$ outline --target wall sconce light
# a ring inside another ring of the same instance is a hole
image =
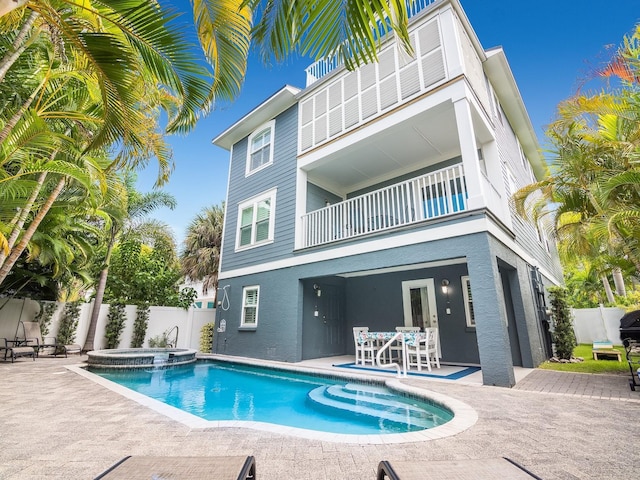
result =
[[[322,293],[320,288],[319,285],[315,284],[314,283],[313,288],[316,292],[317,297],[321,297],[321,295]]]
[[[449,292],[449,285],[450,283],[448,279],[443,279],[441,283],[442,287],[442,291],[446,296]]]

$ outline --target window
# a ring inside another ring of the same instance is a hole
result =
[[[259,286],[243,287],[243,306],[241,327],[256,327],[258,319],[259,290]]]
[[[275,201],[276,190],[275,189],[240,204],[238,216],[238,225],[236,249],[242,249],[272,242],[273,238],[274,223]]]
[[[463,294],[465,307],[466,323],[467,327],[474,328],[476,327],[471,290],[469,276],[461,276],[462,290]]]
[[[248,143],[248,150],[246,170],[245,175],[249,175],[273,163],[273,136],[275,121],[272,121],[267,124],[262,126],[249,136]]]

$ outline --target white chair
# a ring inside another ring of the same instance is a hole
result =
[[[376,349],[376,341],[372,339],[366,340],[363,344],[359,343],[359,332],[369,332],[369,327],[353,327],[353,331],[355,351],[355,356],[356,358],[355,363],[365,365],[366,361],[373,365],[375,361]]]
[[[403,348],[401,342],[398,342],[390,347],[390,353],[391,359],[402,360],[402,354]],[[396,332],[419,332],[421,327],[415,327],[399,326],[395,328]]]
[[[429,359],[430,364],[435,364],[436,368],[440,368],[440,363],[439,359],[440,355],[440,349],[438,343],[439,336],[437,328],[426,328],[425,331],[427,338],[427,352]]]
[[[438,369],[440,367],[437,344],[437,328],[426,328],[424,336],[414,345],[407,345],[408,367],[416,366],[418,370],[420,372],[425,365],[430,373],[431,367],[432,361]]]

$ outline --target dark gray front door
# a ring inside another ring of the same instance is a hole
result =
[[[326,352],[327,356],[344,354],[345,348],[343,309],[343,299],[342,288],[330,285],[322,285],[321,296],[319,299],[319,319],[323,328],[323,350]]]

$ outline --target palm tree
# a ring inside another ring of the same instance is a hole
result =
[[[121,182],[118,188],[113,184],[111,191],[118,192],[118,195],[111,195],[103,209],[107,214],[104,227],[104,241],[106,248],[104,259],[97,283],[93,307],[86,340],[83,349],[85,351],[93,350],[97,322],[106,286],[110,261],[113,250],[119,240],[127,234],[131,236],[140,231],[149,230],[153,222],[144,222],[146,215],[160,207],[175,208],[176,202],[175,198],[168,193],[156,190],[146,193],[141,193],[135,190],[135,176],[129,171],[125,171],[121,176]]]
[[[224,219],[224,203],[210,207],[204,208],[191,222],[187,228],[187,233],[184,242],[184,249],[181,255],[181,264],[182,272],[190,281],[203,281],[203,294],[212,289],[217,292],[219,263],[222,238],[222,230]]]
[[[638,64],[640,57],[640,26],[631,40],[627,39],[624,46],[602,74],[609,75],[617,74],[623,81],[623,87],[610,92],[604,91],[591,96],[577,95],[558,106],[558,118],[547,131],[555,156],[551,176],[516,193],[516,203],[519,213],[534,217],[549,216],[560,241],[561,251],[570,252],[574,261],[597,266],[608,298],[614,298],[605,272],[611,270],[618,295],[626,295],[621,269],[630,262],[640,274],[640,171],[636,159],[640,144],[640,94],[637,88],[640,71]]]

